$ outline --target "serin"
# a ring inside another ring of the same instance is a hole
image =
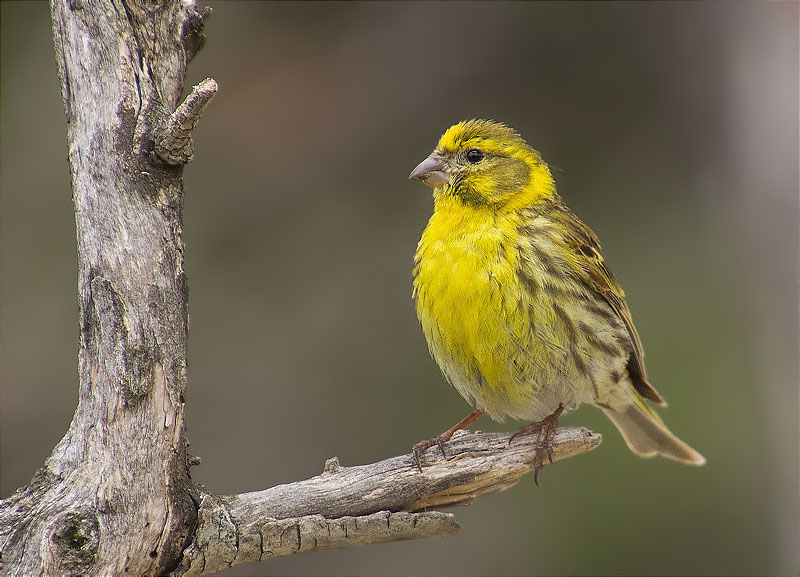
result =
[[[648,403],[666,404],[647,379],[641,344],[622,290],[604,261],[596,235],[568,209],[558,194],[547,163],[513,129],[490,120],[466,120],[446,130],[434,151],[408,177],[433,187],[434,212],[418,244],[413,267],[413,293],[417,314],[431,353],[447,379],[476,410],[441,436],[414,445],[417,466],[421,452],[437,443],[441,448],[454,432],[485,414],[498,421],[508,417],[535,422],[519,431],[540,431],[534,467],[537,475],[542,465],[544,451],[550,449],[558,416],[585,403],[600,407],[616,426],[632,452],[645,458],[657,454],[690,465],[704,465],[705,458],[671,433]]]

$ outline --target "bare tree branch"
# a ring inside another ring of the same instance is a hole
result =
[[[349,516],[329,519],[317,514],[297,518],[253,520],[239,526],[218,503],[209,504],[210,498],[204,497],[200,509],[200,520],[209,530],[198,534],[194,545],[186,551],[178,575],[188,574],[192,575],[213,573],[236,564],[261,561],[269,558],[316,550],[420,538],[453,536],[460,528],[453,515],[439,512],[417,513],[393,513],[386,511],[357,517]]]
[[[162,160],[172,165],[186,164],[190,161],[194,152],[191,137],[195,127],[206,107],[217,91],[218,87],[215,80],[208,78],[194,86],[192,91],[170,117],[163,127],[157,131],[155,142],[155,152]]]
[[[509,447],[510,434],[459,432],[445,445],[450,459],[443,459],[437,447],[424,453],[424,468],[420,474],[410,453],[365,466],[341,467],[335,458],[327,460],[322,474],[313,478],[260,491],[231,496],[216,496],[203,493],[195,536],[176,574],[193,574],[213,572],[243,562],[253,562],[303,551],[406,539],[453,535],[459,528],[451,514],[418,511],[469,502],[478,497],[510,488],[526,473],[532,471],[537,435],[519,435]],[[554,441],[553,460],[557,461],[589,451],[600,445],[601,437],[584,428],[560,428]]]

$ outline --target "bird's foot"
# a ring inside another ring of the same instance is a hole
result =
[[[534,480],[536,485],[539,486],[538,479],[538,472],[544,467],[544,453],[546,452],[550,463],[552,463],[553,442],[557,428],[558,419],[564,409],[563,404],[560,403],[557,409],[551,414],[541,420],[522,427],[509,438],[509,445],[519,435],[534,432],[539,432],[538,436],[534,446]]]
[[[422,468],[420,458],[422,454],[429,448],[435,445],[438,445],[445,459],[448,459],[445,449],[444,443],[452,436],[452,434],[448,438],[443,434],[431,439],[425,440],[413,445],[412,450],[413,459],[419,471],[422,472]]]
[[[474,411],[455,425],[437,437],[419,442],[412,447],[412,458],[419,471],[422,472],[422,467],[420,458],[423,452],[432,446],[438,445],[445,459],[450,460],[446,453],[444,444],[451,438],[456,431],[464,429],[484,414],[484,411],[478,409]]]

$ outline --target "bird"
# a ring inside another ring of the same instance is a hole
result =
[[[671,433],[652,405],[667,404],[646,377],[643,348],[622,289],[606,263],[596,234],[563,203],[549,168],[540,155],[513,128],[491,120],[473,119],[460,122],[445,131],[433,152],[413,169],[408,178],[433,188],[434,211],[415,249],[412,298],[431,355],[447,380],[476,410],[439,436],[413,445],[413,459],[421,472],[420,455],[437,444],[444,454],[444,444],[458,429],[464,429],[484,414],[499,422],[507,418],[532,422],[515,433],[538,432],[534,463],[536,485],[546,452],[552,463],[552,444],[559,416],[585,403],[600,408],[615,425],[631,452],[644,458],[658,455],[689,465],[703,465],[705,457]]]

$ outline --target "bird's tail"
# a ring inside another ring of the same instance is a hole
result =
[[[630,404],[614,407],[607,405],[601,407],[618,429],[632,452],[643,457],[649,457],[658,454],[685,464],[698,466],[707,463],[702,455],[672,434],[657,414],[647,405],[645,400],[635,391]]]

